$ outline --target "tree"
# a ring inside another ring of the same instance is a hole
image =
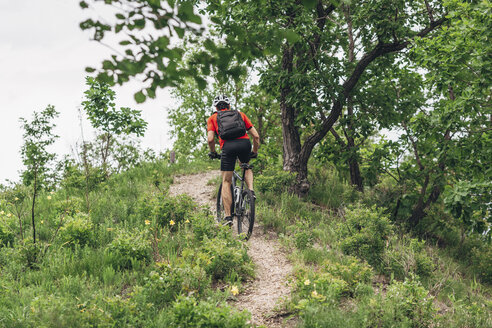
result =
[[[320,1],[270,1],[244,2],[232,1],[208,1],[221,30],[231,40],[229,44],[236,42],[236,49],[248,47],[262,50],[261,61],[265,63],[262,78],[267,79],[280,104],[282,115],[284,162],[284,169],[297,173],[298,184],[297,191],[302,194],[308,191],[307,164],[314,148],[333,127],[359,87],[359,82],[367,70],[381,71],[378,61],[385,60],[385,64],[395,67],[398,63],[395,54],[407,48],[415,38],[427,36],[445,21],[444,12],[440,1],[378,1],[356,2]],[[282,41],[281,35],[285,35],[286,42]]]
[[[33,232],[33,242],[36,243],[35,208],[38,193],[43,187],[46,180],[46,176],[49,171],[49,164],[57,156],[53,153],[50,153],[47,148],[54,143],[58,136],[52,133],[56,125],[51,121],[59,115],[59,114],[52,105],[48,105],[42,112],[34,112],[32,121],[21,118],[22,127],[24,131],[23,137],[24,143],[21,149],[21,154],[23,162],[27,169],[22,172],[22,176],[24,184],[31,187],[32,196],[31,213]]]
[[[445,21],[441,1],[392,1],[388,0],[353,3],[343,3],[336,1],[263,1],[247,2],[232,0],[207,0],[201,12],[210,14],[211,21],[215,23],[219,32],[225,35],[225,46],[221,46],[209,40],[204,42],[205,50],[196,54],[189,67],[180,69],[183,77],[190,73],[201,87],[206,86],[197,71],[208,75],[211,66],[217,66],[234,75],[239,69],[229,65],[233,59],[239,64],[252,62],[257,59],[264,66],[262,80],[270,82],[270,91],[276,94],[282,114],[284,169],[297,173],[298,185],[297,191],[302,194],[308,190],[307,163],[314,148],[332,128],[346,106],[365,70],[378,68],[373,63],[382,58],[390,58],[388,65],[396,65],[396,57],[389,55],[406,49],[415,38],[427,36]],[[168,49],[169,41],[160,45],[154,37],[132,34],[131,41],[123,43],[140,47],[139,57],[121,60],[114,57],[112,62],[104,62],[103,73],[115,83],[124,83],[130,75],[145,74],[152,87],[146,91],[151,96],[156,87],[168,85],[180,80],[175,57],[163,60],[168,51],[180,51],[176,48]],[[125,13],[119,13],[119,22],[115,26],[87,24],[83,28],[95,28],[95,32],[114,29],[117,34],[123,30],[144,29],[146,21],[153,23],[157,31],[174,30],[167,23],[179,16],[179,10],[193,12],[188,1],[180,2],[176,12],[164,6],[161,1],[138,1],[139,6],[132,7]],[[164,14],[168,18],[160,26],[157,17]],[[149,64],[158,66],[157,72],[146,69]],[[129,4],[125,1],[108,1],[122,5]],[[146,98],[140,93],[139,98]]]
[[[82,103],[84,109],[92,126],[102,132],[99,136],[102,142],[102,146],[100,151],[102,162],[102,167],[108,176],[108,162],[111,146],[114,140],[114,136],[135,134],[137,136],[142,136],[146,130],[147,124],[141,117],[140,111],[131,109],[127,107],[122,107],[117,111],[114,101],[115,97],[115,93],[106,82],[100,82],[91,77],[86,77],[86,84],[90,87],[85,93],[85,99]]]
[[[490,93],[492,82],[492,60],[490,56],[492,49],[489,41],[492,36],[490,29],[492,6],[488,1],[465,2],[456,0],[446,0],[445,4],[448,11],[449,23],[431,39],[419,40],[413,52],[416,62],[427,70],[426,83],[433,103],[425,110],[421,110],[418,115],[405,123],[407,144],[414,155],[414,164],[408,170],[418,168],[419,174],[413,174],[420,188],[419,196],[412,209],[410,220],[411,225],[416,226],[425,217],[427,208],[446,192],[445,202],[453,215],[463,223],[464,230],[482,233],[489,232],[492,221],[490,202],[490,181],[492,181],[492,170],[486,163],[492,163],[492,110]]]

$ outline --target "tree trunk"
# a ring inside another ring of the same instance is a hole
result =
[[[362,176],[361,176],[359,164],[356,158],[350,158],[348,162],[350,171],[350,174],[351,184],[356,187],[356,188],[359,192],[363,192],[364,190]]]
[[[34,179],[33,196],[31,212],[32,219],[33,235],[33,242],[35,245],[36,241],[36,236],[35,217],[35,206],[37,190],[37,172],[35,172],[34,175]]]
[[[292,172],[297,172],[297,163],[299,154],[301,149],[300,138],[297,128],[295,125],[295,109],[286,101],[291,92],[288,79],[285,78],[281,87],[280,104],[282,123],[283,149],[283,169]],[[282,62],[282,70],[288,73],[287,77],[292,73],[293,61],[293,51],[287,44],[284,48]]]

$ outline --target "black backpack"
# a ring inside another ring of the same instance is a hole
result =
[[[217,116],[218,132],[220,138],[224,140],[232,140],[241,137],[246,133],[246,129],[244,121],[241,115],[238,111],[234,110],[225,110],[217,112]]]

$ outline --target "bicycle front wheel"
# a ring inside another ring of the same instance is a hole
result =
[[[246,240],[248,240],[252,234],[255,218],[255,199],[252,192],[249,190],[244,190],[242,194],[241,215],[238,216],[238,235],[244,234]]]

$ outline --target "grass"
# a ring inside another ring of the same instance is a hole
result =
[[[248,327],[248,314],[236,311],[226,304],[233,287],[241,288],[241,282],[255,275],[243,242],[236,239],[229,229],[216,227],[209,211],[199,211],[194,203],[185,197],[168,197],[167,192],[174,175],[200,172],[213,166],[208,162],[170,165],[162,160],[141,165],[93,186],[86,200],[85,189],[68,180],[54,193],[41,193],[37,210],[38,244],[32,245],[29,211],[21,215],[25,239],[20,238],[18,221],[14,207],[28,206],[28,197],[13,202],[8,190],[0,194],[0,239],[4,241],[0,247],[0,327],[173,327],[198,325],[220,327]],[[383,200],[387,198],[377,186],[361,196],[329,169],[316,168],[311,179],[315,184],[306,200],[287,193],[292,175],[272,169],[254,177],[257,194],[257,216],[265,228],[275,230],[294,267],[291,297],[282,303],[280,310],[298,318],[299,327],[488,327],[492,325],[491,288],[487,279],[487,247],[471,237],[466,238],[457,249],[450,240],[457,240],[456,228],[451,227],[439,236],[422,240],[387,218]],[[207,183],[218,185],[220,179],[213,179]],[[439,210],[431,214],[439,219]]]
[[[299,327],[488,327],[492,325],[491,285],[481,282],[473,269],[466,267],[467,259],[453,256],[454,251],[417,238],[396,224],[385,219],[383,231],[378,222],[386,216],[387,209],[370,207],[371,199],[360,197],[366,206],[358,202],[359,195],[332,172],[318,169],[310,180],[316,182],[305,201],[283,191],[265,188],[259,176],[262,192],[257,199],[257,216],[267,229],[275,229],[279,234],[281,242],[295,267],[293,281],[295,287],[289,301],[283,303],[284,311],[300,318]],[[377,200],[384,199],[385,195],[378,195]],[[266,177],[265,181],[271,182],[274,178]],[[363,271],[372,277],[369,281]],[[368,194],[377,192],[369,189]]]
[[[209,213],[196,210],[197,206],[184,198],[170,198],[164,195],[176,174],[194,173],[208,169],[209,163],[189,163],[173,165],[161,162],[146,163],[115,176],[93,188],[86,203],[85,190],[68,184],[52,193],[42,194],[37,209],[38,242],[34,246],[29,239],[20,240],[17,220],[7,215],[11,209],[4,194],[0,195],[1,222],[14,234],[14,242],[0,248],[0,327],[138,327],[179,326],[198,317],[205,326],[213,323],[218,327],[247,327],[248,314],[236,311],[225,303],[230,296],[230,288],[253,274],[251,262],[241,241],[236,240],[229,230],[217,227]],[[31,235],[29,218],[26,213],[22,218],[26,236]],[[212,288],[217,283],[230,287],[222,291]],[[159,206],[165,198],[169,206]],[[186,215],[187,220],[180,220],[181,215]]]

